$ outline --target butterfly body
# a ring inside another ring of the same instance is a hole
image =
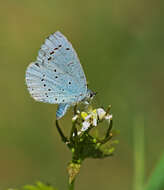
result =
[[[59,106],[56,115],[59,120],[66,112],[69,107],[78,103],[88,98],[89,98],[91,91],[87,87],[86,78],[79,60],[76,53],[71,44],[64,35],[63,36],[60,32],[56,32],[47,38],[39,51],[38,55],[37,60],[29,65],[26,71],[26,83],[29,91],[32,97],[37,101],[54,104],[59,104]]]

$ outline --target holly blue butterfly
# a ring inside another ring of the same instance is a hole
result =
[[[57,31],[46,39],[44,44],[41,47],[38,53],[37,60],[29,65],[26,71],[26,82],[29,92],[33,98],[37,101],[53,104],[59,104],[56,114],[56,118],[59,119],[64,116],[67,110],[71,106],[73,106],[82,101],[87,103],[89,99],[93,97],[95,93],[88,89],[85,75],[77,55],[71,44],[63,34]]]

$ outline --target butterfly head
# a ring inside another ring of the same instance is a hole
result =
[[[87,92],[86,99],[88,100],[93,99],[93,97],[98,93],[96,92],[91,91],[93,90],[88,89],[87,88]]]
[[[88,105],[93,98],[97,93],[94,92],[89,89],[87,89],[87,93],[84,99],[83,100],[84,104]]]

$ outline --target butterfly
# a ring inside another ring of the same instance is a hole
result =
[[[58,108],[56,114],[56,118],[59,119],[64,116],[69,107],[78,104],[79,102],[83,102],[87,103],[95,94],[95,93],[88,89],[87,84],[86,78],[78,57],[70,42],[67,39],[61,32],[57,31],[46,39],[44,43],[39,50],[38,55],[36,61],[31,63],[27,68],[25,78],[28,90],[31,95],[36,101],[48,103],[53,104],[58,104]]]

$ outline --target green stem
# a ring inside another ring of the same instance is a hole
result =
[[[133,190],[143,190],[144,182],[144,118],[143,120],[142,116],[137,116],[139,117],[136,117],[133,129],[134,147],[134,177],[133,186]]]
[[[74,184],[75,180],[74,179],[70,185],[69,183],[69,190],[74,190]]]
[[[77,134],[76,121],[74,121],[72,125],[72,127],[70,135],[70,141],[71,139],[72,141],[75,135],[76,138]],[[72,135],[74,134],[74,136]]]
[[[108,128],[104,139],[102,140],[98,140],[98,142],[101,142],[99,143],[104,144],[108,142],[112,137],[111,135],[110,137],[110,133],[113,125],[113,120],[111,120]]]
[[[110,132],[112,128],[113,124],[113,120],[111,120],[108,128],[106,134],[105,138],[108,138],[110,136]]]

